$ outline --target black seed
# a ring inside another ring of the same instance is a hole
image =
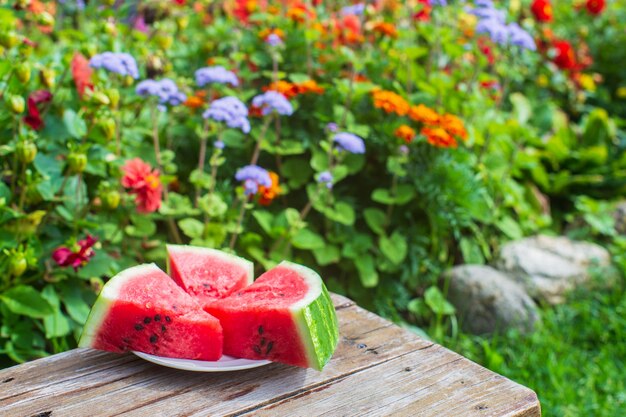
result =
[[[170,321],[171,323],[171,318],[169,316],[165,316],[165,321],[169,323]]]
[[[166,331],[166,329],[165,325],[162,325],[161,327],[161,331],[164,332]]]
[[[143,320],[144,324],[148,324],[153,320],[149,317],[145,317],[147,318],[143,318],[145,319]]]
[[[139,331],[144,329],[144,326],[140,324],[135,324],[134,326],[135,330]]]
[[[273,347],[273,341],[270,341],[268,344],[265,354],[268,355],[271,351]]]
[[[211,285],[207,283],[203,283],[202,286],[207,289],[211,289],[212,287]]]
[[[172,308],[173,310],[177,310],[177,306],[175,305],[173,305]]]
[[[8,378],[2,381],[2,383],[7,383],[13,381],[14,379],[15,378],[12,377]]]
[[[265,345],[266,341],[266,339],[265,338],[261,338],[260,345],[263,346]]]
[[[277,294],[281,297],[284,297],[286,295],[282,293]]]
[[[129,344],[130,343],[130,339],[125,337],[123,339],[122,337],[122,342],[126,344]]]
[[[261,336],[264,332],[264,330],[262,326],[259,326],[258,328],[258,332]]]
[[[256,353],[260,355],[261,354],[261,350],[259,346],[255,345],[254,344],[253,349]]]
[[[153,344],[157,342],[158,338],[158,336],[156,335],[152,335],[149,340],[150,340],[150,343],[154,343]]]
[[[52,411],[46,411],[34,415],[31,417],[48,417],[52,415]]]
[[[360,349],[367,347],[367,345],[362,343],[360,344],[359,344],[356,346]]]
[[[155,322],[159,322],[161,320],[161,316],[158,314],[154,316],[154,320]]]

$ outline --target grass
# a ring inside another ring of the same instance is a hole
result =
[[[512,332],[491,338],[485,338],[461,334],[456,338],[443,341],[445,345],[490,369],[532,389],[539,395],[544,416],[561,416],[566,417],[589,416],[602,417],[626,416],[626,370],[624,364],[626,357],[626,292],[622,281],[617,288],[580,291],[571,295],[568,302],[562,305],[544,309],[542,323],[536,331],[528,335]]]

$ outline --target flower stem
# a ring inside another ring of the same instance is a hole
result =
[[[270,123],[272,119],[271,115],[265,118],[265,120],[260,134],[257,140],[256,145],[249,165],[255,165],[257,164],[260,153],[261,142],[263,141],[267,132]]]
[[[199,172],[203,172],[206,158],[206,152],[208,137],[208,120],[205,120],[203,133],[201,137],[200,148],[199,150],[198,169]],[[195,194],[194,205],[197,209],[198,204],[198,200],[200,196],[200,187],[196,186]]]
[[[236,228],[231,238],[229,246],[231,250],[233,250],[235,246],[244,217],[246,209],[246,205],[245,196],[241,201],[241,206]]]

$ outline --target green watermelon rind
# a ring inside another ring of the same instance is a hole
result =
[[[339,339],[338,323],[335,309],[329,294],[320,276],[313,270],[304,266],[286,261],[282,261],[279,265],[295,271],[307,283],[309,290],[305,297],[293,304],[289,308],[307,357],[309,367],[321,371],[331,358],[337,346]]]
[[[122,271],[110,279],[102,288],[91,310],[82,331],[82,333],[77,347],[92,347],[99,331],[112,305],[115,303],[121,288],[128,280],[140,275],[156,270],[161,271],[154,263],[138,265]]]
[[[222,251],[215,249],[189,245],[184,245],[166,244],[166,248],[169,255],[172,251],[196,252],[200,255],[205,255],[209,254],[224,261],[237,264],[237,265],[241,266],[247,270],[247,285],[253,284],[254,278],[254,264],[250,261],[244,258]],[[167,258],[167,267],[166,269],[169,276],[171,272],[171,268],[169,256]]]

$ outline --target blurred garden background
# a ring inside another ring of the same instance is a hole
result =
[[[626,234],[626,0],[369,0],[214,0],[80,1],[0,0],[0,368],[74,348],[97,292],[110,276],[141,261],[165,265],[165,243],[185,243],[229,250],[254,261],[259,273],[286,258],[319,270],[330,290],[350,297],[364,307],[537,391],[546,416],[626,416]]]

